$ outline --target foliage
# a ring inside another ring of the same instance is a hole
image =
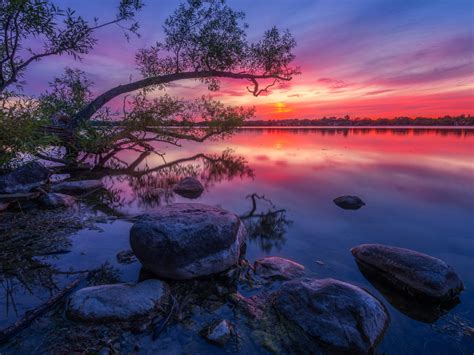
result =
[[[247,24],[243,23],[244,13],[232,10],[223,0],[189,0],[179,6],[175,12],[165,21],[164,28],[165,40],[151,47],[140,50],[136,56],[137,63],[141,72],[144,77],[155,77],[159,75],[186,72],[219,71],[232,72],[257,76],[265,76],[279,82],[289,80],[294,75],[299,73],[299,69],[291,67],[291,62],[295,59],[292,51],[296,45],[295,40],[288,31],[282,32],[275,27],[265,32],[263,38],[255,43],[248,43],[246,35]],[[219,82],[217,77],[208,77],[199,79],[209,84],[209,90],[219,90]],[[256,79],[247,78],[252,81]]]
[[[70,55],[75,58],[79,58],[90,51],[97,41],[93,34],[97,29],[114,24],[127,23],[127,27],[121,27],[127,35],[129,32],[137,33],[138,25],[134,20],[135,13],[143,6],[141,0],[120,0],[117,14],[115,19],[101,24],[96,17],[91,23],[70,9],[63,10],[49,0],[0,0],[0,54],[0,92],[4,91],[8,86],[15,84],[20,87],[25,83],[19,81],[30,64],[45,57],[60,55]]]
[[[85,78],[84,72],[76,69],[66,68],[63,76],[54,79],[50,84],[50,90],[39,97],[39,108],[44,118],[50,118],[59,113],[67,117],[71,117],[77,113],[85,105],[89,103],[92,98],[90,88],[93,83]]]
[[[20,96],[15,96],[9,93],[5,92],[0,97],[0,169],[7,169],[12,168],[19,164],[24,156],[29,154],[33,155],[43,148],[55,143],[55,138],[45,135],[41,132],[41,127],[46,122],[38,117],[38,106],[36,101],[31,99]]]
[[[253,108],[227,106],[205,95],[192,102],[166,94],[150,99],[150,89],[166,89],[169,83],[186,79],[201,80],[212,91],[219,90],[221,77],[250,81],[249,92],[256,96],[267,92],[270,87],[290,80],[300,71],[292,64],[296,42],[288,31],[282,32],[275,27],[265,32],[261,40],[253,43],[247,40],[244,14],[230,8],[224,0],[187,0],[176,9],[163,26],[165,38],[163,42],[139,51],[135,57],[144,79],[115,87],[94,98],[90,89],[92,84],[81,71],[66,68],[64,75],[50,82],[50,90],[38,98],[36,112],[30,116],[35,123],[58,124],[74,132],[71,140],[56,143],[68,146],[63,150],[64,158],[57,157],[58,149],[49,157],[58,162],[75,159],[82,153],[113,154],[124,148],[137,148],[143,150],[153,150],[151,142],[164,142],[176,145],[182,140],[201,142],[209,138],[224,137],[255,114]],[[118,13],[115,20],[99,24],[97,19],[90,23],[70,9],[63,11],[48,0],[0,0],[5,10],[0,16],[0,92],[20,78],[30,63],[44,57],[67,54],[77,58],[89,52],[96,43],[94,32],[102,27],[125,22],[131,24],[125,31],[136,33],[138,26],[133,20],[136,12],[143,6],[141,0],[120,0]],[[30,135],[16,141],[28,141],[31,147],[16,146],[11,151],[32,152],[40,146],[31,136],[37,127],[31,127]],[[110,100],[125,94],[122,113],[113,112],[105,106]],[[43,46],[41,50],[25,47],[33,38]],[[7,127],[13,137],[17,134],[14,129]],[[260,80],[270,81],[260,88]],[[179,121],[179,128],[170,127]],[[131,92],[137,92],[132,96],[127,95]]]

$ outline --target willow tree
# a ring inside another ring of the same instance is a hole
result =
[[[244,13],[233,10],[222,0],[187,0],[168,17],[163,26],[164,41],[138,51],[136,60],[142,79],[114,87],[96,96],[92,96],[85,80],[77,77],[77,72],[69,70],[66,76],[55,81],[51,91],[41,97],[43,111],[50,115],[67,112],[69,128],[77,133],[72,150],[87,150],[102,154],[108,154],[125,146],[137,145],[151,149],[146,143],[156,140],[177,144],[182,139],[201,141],[214,136],[227,134],[249,117],[253,116],[253,109],[227,106],[204,95],[199,99],[190,101],[168,95],[165,90],[173,83],[185,80],[198,80],[211,91],[219,91],[222,79],[237,80],[243,83],[251,95],[258,96],[270,89],[292,79],[300,71],[293,66],[295,41],[289,31],[281,31],[275,27],[264,32],[260,40],[251,43],[247,37],[247,26],[244,22]],[[89,121],[111,120],[111,115],[107,103],[121,96],[124,102],[120,125],[110,125],[97,130]],[[124,19],[128,20],[142,3],[133,1],[124,1],[129,11]],[[186,130],[169,130],[170,124],[178,122]],[[157,98],[156,91],[163,93]],[[80,97],[71,94],[80,92]]]

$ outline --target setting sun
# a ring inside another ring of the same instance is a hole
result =
[[[276,102],[274,106],[275,106],[275,113],[282,113],[291,112],[291,108],[288,107],[285,103],[281,102]]]

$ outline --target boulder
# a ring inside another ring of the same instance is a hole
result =
[[[169,288],[167,284],[159,280],[147,280],[136,284],[127,284],[123,283],[119,284],[103,285],[83,288],[74,293],[70,298],[67,305],[66,313],[69,318],[76,320],[90,322],[127,321],[150,315],[157,311],[163,303],[167,302],[169,294]]]
[[[51,173],[46,167],[37,162],[33,161],[26,164],[5,175],[0,175],[0,194],[9,194],[26,193],[46,183],[48,180]]]
[[[346,196],[341,196],[336,198],[333,200],[336,205],[344,209],[352,210],[356,210],[362,208],[360,207],[365,206],[365,203],[359,197],[355,196],[344,195]]]
[[[142,216],[132,227],[130,231],[130,244],[133,251],[144,267],[160,277],[175,279],[187,279],[219,273],[228,269],[239,261],[241,246],[245,242],[246,230],[240,219],[234,214],[220,208],[199,204],[191,204],[181,203],[160,208],[152,215]]]
[[[456,297],[464,288],[463,283],[452,267],[441,260],[428,255],[407,249],[377,244],[364,244],[350,249],[359,264],[366,268],[370,269],[386,282],[401,291],[413,296],[437,302],[444,301],[448,301]]]
[[[193,177],[186,177],[176,184],[173,189],[174,192],[179,195],[190,199],[194,199],[199,197],[203,192],[204,188],[200,181]]]
[[[201,334],[205,339],[211,343],[216,345],[223,346],[227,343],[230,338],[232,334],[232,326],[230,322],[226,320],[222,320],[215,322],[209,326],[205,327],[201,332]]]
[[[389,303],[400,312],[417,321],[427,323],[433,323],[443,316],[460,303],[459,298],[454,299],[450,302],[443,302],[442,304],[430,302],[410,295],[394,287],[379,276],[379,272],[375,270],[358,263],[359,269],[364,276],[371,284],[384,298]]]
[[[295,278],[304,274],[304,266],[301,265],[293,261],[284,258],[278,257],[266,257],[256,261],[254,264],[255,273],[259,276],[268,279],[274,279],[289,280]]]
[[[51,192],[44,195],[40,198],[40,203],[45,207],[50,208],[69,207],[73,206],[76,202],[76,199],[72,196],[59,193],[58,193]]]
[[[284,284],[277,293],[274,302],[275,309],[291,325],[296,326],[296,330],[304,333],[293,338],[295,342],[302,342],[308,339],[316,346],[320,347],[323,353],[341,353],[366,354],[373,350],[381,339],[389,322],[389,315],[381,302],[364,290],[356,286],[333,279],[308,279],[297,281],[291,281]],[[297,343],[293,346],[298,347]]]
[[[51,191],[56,192],[64,192],[79,193],[91,190],[96,189],[104,188],[104,183],[100,180],[82,180],[80,181],[68,181],[59,183],[51,186]]]

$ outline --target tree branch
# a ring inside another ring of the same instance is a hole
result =
[[[275,75],[257,75],[246,73],[238,73],[218,71],[197,71],[195,72],[184,72],[158,76],[147,78],[127,84],[118,86],[111,89],[100,95],[76,115],[71,122],[72,128],[76,128],[79,124],[88,120],[105,104],[117,96],[151,86],[161,85],[176,81],[190,79],[198,79],[214,77],[217,78],[244,79],[254,81],[258,79],[273,79],[277,80],[288,81],[292,79],[291,76],[286,77]]]

